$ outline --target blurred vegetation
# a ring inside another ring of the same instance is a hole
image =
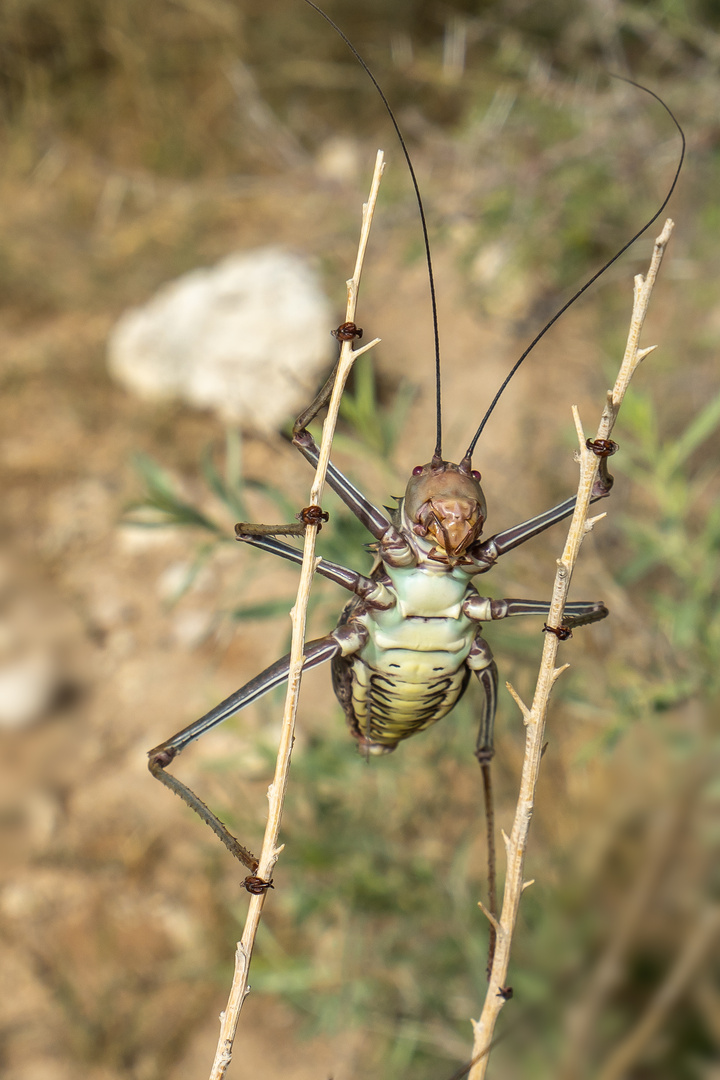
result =
[[[649,398],[636,392],[630,397],[625,421],[635,437],[620,468],[629,475],[651,505],[652,529],[644,518],[627,517],[621,522],[631,556],[617,577],[625,587],[644,586],[642,592],[650,598],[649,616],[659,632],[655,643],[665,646],[650,670],[645,672],[645,693],[638,701],[621,701],[623,715],[641,715],[649,708],[658,713],[692,699],[715,701],[720,693],[720,675],[716,663],[720,650],[720,507],[717,502],[718,462],[703,450],[720,429],[720,395],[710,401],[684,430],[670,440],[662,435],[658,416]]]
[[[483,853],[477,839],[478,789],[470,752],[474,705],[463,701],[448,725],[441,725],[375,769],[368,767],[339,726],[310,737],[296,754],[284,828],[287,846],[278,881],[282,888],[271,918],[264,924],[253,971],[253,989],[292,1000],[312,1032],[371,1028],[377,1042],[370,1056],[375,1075],[438,1075],[438,1058],[460,1056],[468,1016],[484,994],[484,927],[471,899],[483,895]],[[624,456],[616,460],[647,504],[647,515],[627,515],[620,523],[627,557],[616,578],[626,588],[644,584],[637,594],[646,597],[641,623],[654,626],[651,651],[629,664],[614,663],[613,717],[600,738],[582,747],[580,757],[605,753],[637,723],[646,723],[675,765],[678,784],[688,772],[700,795],[711,774],[699,764],[711,746],[719,748],[706,717],[692,727],[678,724],[678,711],[691,702],[717,701],[720,691],[717,675],[720,523],[717,499],[718,466],[698,454],[720,428],[720,395],[710,402],[679,435],[664,443],[650,398],[632,390],[626,402]],[[581,937],[596,934],[593,911],[578,911],[579,889],[570,866],[555,891],[541,885],[525,897],[523,914],[529,934],[518,942],[514,991],[523,999],[522,1038],[538,1049],[547,1039],[558,1042],[556,1001],[581,974],[572,966],[553,966],[552,951],[567,946],[568,925]],[[184,502],[152,462],[140,465],[147,489],[140,511],[152,513],[146,524],[200,527],[224,543],[222,527]],[[377,429],[368,428],[364,454],[372,457],[378,430],[401,435],[374,397],[372,377],[363,374],[361,390],[346,401],[345,417],[362,418],[359,401],[378,419]],[[353,517],[341,506],[332,514],[332,559],[357,567],[362,534]],[[639,944],[634,977],[640,1001],[663,977],[663,964]],[[206,460],[204,472],[211,491],[234,515],[243,514],[240,477],[233,497]],[[510,633],[501,645],[526,670],[535,665],[537,649],[531,638]],[[262,619],[282,613],[294,600],[290,598],[230,611],[233,619]],[[713,1042],[699,1024],[690,1021],[684,1035],[698,1061],[713,1057]],[[244,817],[229,803],[222,813],[244,837],[259,829],[255,807]],[[665,1056],[667,1076],[697,1075],[686,1067],[687,1047],[680,1042]],[[231,776],[246,771],[242,753],[214,764],[215,771]],[[270,773],[274,759],[274,741],[261,736],[256,745]],[[622,1031],[625,999],[609,1009],[606,1021]],[[363,426],[351,424],[341,441],[363,447]],[[688,791],[672,792],[678,815],[688,814]],[[264,486],[282,513],[292,508],[280,491]],[[312,602],[325,604],[327,589],[319,581]],[[240,923],[244,908],[242,902],[227,913]],[[393,439],[380,448],[383,460],[394,450]]]
[[[532,330],[653,211],[672,171],[678,145],[662,112],[626,88],[606,84],[605,70],[625,72],[659,90],[687,129],[691,155],[672,213],[683,220],[668,264],[683,301],[661,319],[664,347],[653,359],[653,397],[637,391],[624,409],[618,464],[634,494],[613,496],[624,512],[619,538],[597,541],[606,568],[599,584],[627,650],[590,636],[572,679],[561,681],[529,862],[538,883],[525,894],[513,965],[515,1000],[493,1068],[505,1078],[554,1077],[569,1046],[568,1025],[645,862],[657,813],[673,811],[680,822],[620,973],[595,1015],[592,1035],[569,1064],[569,1077],[589,1077],[644,1010],[681,950],[697,914],[716,892],[717,790],[707,779],[718,754],[718,517],[717,288],[720,265],[719,7],[708,0],[598,3],[368,1],[361,6],[337,1],[326,5],[372,66],[393,102],[422,174],[435,251],[460,269],[468,303],[487,319]],[[226,252],[251,191],[256,220],[244,225],[248,245],[279,221],[322,259],[328,280],[346,277],[343,242],[354,235],[355,179],[341,189],[347,218],[326,211],[333,184],[316,166],[329,142],[344,136],[367,161],[389,136],[384,111],[340,42],[301,1],[139,0],[7,0],[0,8],[0,107],[4,238],[0,250],[0,321],[22,333],[51,319],[68,318],[66,354],[44,344],[3,373],[3,391],[12,396],[24,380],[41,379],[59,409],[75,386],[108,394],[100,360],[104,330],[119,311],[171,276]],[[462,1059],[483,992],[485,928],[474,904],[484,885],[472,697],[453,718],[373,768],[358,758],[340,723],[308,735],[296,751],[278,882],[253,965],[253,993],[293,1003],[309,1032],[361,1031],[355,1076],[444,1080]],[[176,598],[229,541],[233,519],[249,518],[257,497],[289,520],[298,508],[293,491],[247,469],[231,432],[223,456],[202,453],[204,431],[184,440],[170,412],[128,422],[155,522],[189,526],[206,534]],[[164,1076],[192,1023],[184,1012],[149,1065],[142,1048],[152,1038],[123,999],[124,1030],[106,1029],[106,997],[79,1006],[61,973],[69,960],[60,954],[48,982],[65,1010],[73,1061],[103,1065],[128,1078]],[[226,986],[229,945],[244,909],[235,892],[210,895],[224,858],[208,840],[206,909],[210,975],[176,953],[134,973],[139,999],[173,981],[189,988],[184,1008],[210,1009],[212,986]],[[717,1043],[718,984],[704,971],[687,992],[633,1079],[708,1078]],[[338,443],[341,452],[368,459],[391,493],[402,488],[392,459],[403,433],[410,389],[393,394],[369,364],[359,371]],[[247,781],[256,796],[243,817],[230,783],[221,812],[248,842],[259,833],[272,739],[257,735],[250,765],[246,747],[211,764],[215,773]],[[396,169],[387,177],[385,240],[390,257],[412,270],[422,257],[407,179]],[[507,705],[496,770],[500,820],[508,821],[522,745]],[[627,302],[607,287],[644,267],[642,242],[593,295],[601,326],[625,328]],[[321,539],[326,557],[363,568],[365,535],[338,509]],[[521,628],[496,633],[504,678],[526,686],[536,643]],[[216,618],[264,620],[287,608],[287,597],[237,604],[233,589]],[[547,443],[529,448],[528,474],[548,505],[558,497]],[[324,633],[343,600],[319,582],[313,617]],[[97,963],[121,962],[126,945],[101,928]],[[616,334],[605,329],[602,350],[617,355]],[[81,403],[75,405],[84,424],[102,426]],[[593,389],[602,394],[605,375],[596,370]],[[82,336],[97,315],[97,336]]]

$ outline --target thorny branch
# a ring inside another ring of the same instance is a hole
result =
[[[506,988],[511,946],[521,897],[525,885],[523,876],[524,862],[542,753],[548,704],[553,685],[567,665],[555,667],[559,641],[555,634],[546,634],[536,688],[531,709],[526,706],[512,688],[507,686],[520,708],[526,728],[526,744],[520,789],[512,830],[508,838],[504,833],[507,867],[502,909],[497,926],[497,943],[485,1002],[479,1020],[473,1021],[474,1041],[469,1080],[483,1080],[486,1074],[489,1057],[487,1052],[499,1014],[509,995]],[[674,226],[669,218],[656,240],[647,276],[638,275],[634,282],[634,301],[626,349],[613,390],[609,391],[596,436],[597,440],[608,440],[630,381],[639,364],[655,347],[639,349],[639,339],[658,270]],[[577,408],[572,408],[579,444],[580,478],[576,505],[562,556],[558,561],[548,624],[554,627],[560,626],[572,574],[583,538],[598,518],[587,520],[592,490],[598,473],[599,458],[587,447]]]
[[[303,662],[307,607],[312,579],[318,561],[315,556],[317,525],[308,525],[305,532],[302,568],[296,602],[290,614],[292,625],[291,658],[286,699],[274,778],[268,790],[269,812],[257,873],[265,882],[272,879],[273,870],[282,849],[278,842],[289,772]],[[236,948],[234,976],[227,1005],[221,1016],[221,1031],[209,1080],[222,1080],[230,1063],[241,1008],[249,989],[247,982],[250,961],[266,895],[265,891],[250,897],[248,913],[242,937]],[[319,459],[310,495],[310,505],[320,505],[342,393],[355,359],[378,343],[379,339],[375,339],[354,351],[351,341],[343,341],[333,390],[323,428]],[[384,169],[384,154],[378,150],[368,203],[363,206],[362,227],[353,277],[347,281],[347,304],[346,323],[354,322],[361,273],[380,182]]]

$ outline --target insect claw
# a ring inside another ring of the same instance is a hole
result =
[[[363,335],[363,329],[358,327],[352,322],[345,322],[336,329],[331,331],[331,335],[341,342],[351,341],[355,339],[362,339]]]
[[[559,641],[565,641],[572,637],[572,631],[567,627],[562,626],[560,627],[554,627],[547,624],[544,624],[542,632],[549,632],[555,635]]]
[[[256,875],[250,875],[245,878],[241,884],[251,895],[261,895],[269,889],[274,889],[273,882],[265,880]]]
[[[155,769],[164,769],[171,764],[175,757],[177,752],[173,747],[167,747],[156,750],[150,751],[148,755],[149,759],[149,765],[151,772]]]
[[[592,451],[595,455],[601,458],[606,458],[615,454],[619,448],[619,444],[610,439],[600,439],[592,440],[588,438],[586,444],[587,449]]]
[[[303,508],[297,516],[297,519],[305,525],[316,525],[319,533],[322,527],[321,523],[329,521],[329,512],[323,511],[321,507],[313,504],[307,507]]]

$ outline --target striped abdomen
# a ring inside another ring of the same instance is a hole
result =
[[[465,691],[470,672],[463,663],[452,673],[446,670],[436,674],[430,669],[423,672],[408,670],[406,665],[398,665],[398,672],[379,671],[358,657],[337,658],[332,663],[333,686],[344,709],[351,731],[368,754],[380,754],[392,751],[399,742],[434,724],[450,712]]]

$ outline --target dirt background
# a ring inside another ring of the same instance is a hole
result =
[[[431,330],[416,214],[403,164],[379,102],[325,25],[300,3],[58,3],[6,4],[0,16],[2,119],[0,294],[2,520],[0,657],[4,669],[26,668],[39,700],[28,721],[3,731],[0,1068],[8,1080],[188,1078],[207,1074],[245,905],[238,869],[147,771],[145,752],[261,670],[286,647],[288,619],[232,620],[233,607],[292,595],[294,575],[229,544],[217,548],[180,602],[171,603],[174,585],[192,563],[202,538],[184,529],[141,530],[127,523],[127,507],[144,496],[132,455],[150,453],[191,499],[223,518],[201,481],[199,462],[209,444],[223,462],[223,429],[212,415],[137,402],[109,379],[104,362],[107,335],[122,311],[180,273],[250,247],[281,243],[314,258],[340,317],[375,146],[392,159],[365,269],[359,322],[383,341],[376,358],[379,404],[390,409],[403,379],[417,390],[390,457],[344,430],[337,459],[381,504],[433,447]],[[340,2],[331,7],[399,108],[428,206],[439,291],[447,454],[459,456],[501,378],[540,325],[657,208],[671,176],[679,144],[662,112],[602,80],[604,66],[633,72],[659,90],[684,123],[691,157],[670,211],[678,223],[643,338],[662,347],[640,376],[641,394],[617,435],[636,471],[620,477],[607,520],[589,544],[573,595],[605,599],[614,616],[567,646],[574,676],[559,696],[533,837],[532,875],[541,881],[521,931],[509,1039],[498,1049],[497,1076],[565,1076],[719,1077],[720,991],[710,964],[692,963],[668,1010],[622,1072],[599,1071],[641,1019],[712,908],[718,793],[711,783],[717,694],[717,438],[713,424],[673,472],[666,455],[718,388],[718,21],[711,5],[669,14],[655,5],[549,5],[542,19],[532,4],[372,4],[361,14]],[[470,1048],[468,1017],[479,1013],[485,931],[474,907],[483,876],[482,826],[476,809],[472,711],[392,762],[392,781],[368,777],[351,757],[325,672],[308,677],[298,736],[297,847],[273,898],[231,1077],[449,1077]],[[563,498],[575,484],[569,405],[576,402],[591,429],[626,329],[632,275],[647,263],[646,239],[558,324],[504,398],[478,451],[494,532]],[[183,774],[259,842],[277,705],[265,702],[188,752]],[[302,506],[310,474],[282,437],[243,437],[243,476],[272,484]],[[561,539],[553,532],[492,577],[493,595],[547,595]],[[522,748],[518,720],[506,697],[498,720],[499,821],[508,828]],[[492,635],[502,674],[529,692],[537,628]],[[417,944],[439,923],[455,924],[458,941],[428,971]],[[343,598],[330,592],[315,611],[313,634],[326,632]],[[617,971],[594,998],[600,962],[618,940]],[[572,1042],[573,1006],[586,1003],[591,1035]],[[345,885],[383,876],[383,903]],[[259,518],[272,505],[258,492],[248,496]],[[377,832],[388,846],[382,856],[363,846]],[[325,739],[340,757],[321,763]]]

